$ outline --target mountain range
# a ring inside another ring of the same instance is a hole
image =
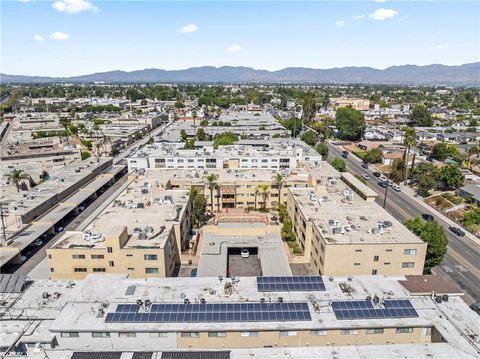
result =
[[[276,71],[259,70],[248,67],[237,67],[227,66],[219,67],[205,66],[179,70],[146,69],[128,72],[118,70],[71,77],[44,77],[0,74],[0,83],[90,83],[100,81],[108,83],[229,83],[297,83],[340,84],[389,84],[412,85],[435,85],[480,86],[480,62],[456,66],[450,66],[437,64],[422,66],[411,65],[393,66],[382,70],[369,67],[347,67],[327,69],[317,69],[298,67],[291,67]]]

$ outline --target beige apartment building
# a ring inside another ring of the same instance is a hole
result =
[[[355,109],[357,110],[364,111],[368,110],[370,105],[370,100],[366,99],[354,98],[336,98],[330,100],[333,105],[334,109],[350,106]]]
[[[187,191],[179,190],[166,190],[149,183],[149,178],[143,177],[132,180],[128,187],[88,225],[84,231],[66,231],[53,247],[47,250],[51,279],[82,279],[89,273],[125,273],[132,277],[167,277],[173,274],[176,266],[180,264],[180,254],[188,249],[192,215],[191,206]]]
[[[292,222],[292,226],[303,252],[303,257],[296,259],[300,262],[308,263],[314,274],[329,275],[397,275],[422,274],[427,245],[387,212],[371,200],[371,196],[358,194],[363,185],[351,175],[345,180],[333,176],[314,179],[312,175],[310,183],[316,185],[308,188],[288,188],[287,210]],[[347,186],[347,181],[352,187]]]

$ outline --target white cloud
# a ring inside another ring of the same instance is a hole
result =
[[[333,24],[335,24],[335,26],[339,27],[343,27],[345,25],[345,21],[337,21]]]
[[[197,31],[198,31],[198,26],[194,24],[188,24],[179,29],[179,32],[184,34],[193,33]]]
[[[354,20],[358,20],[363,19],[367,16],[364,14],[360,14],[362,15],[355,15],[352,17]]]
[[[49,38],[52,40],[61,41],[67,40],[70,36],[69,34],[62,32],[55,32],[51,34],[50,34]]]
[[[38,42],[42,42],[46,39],[41,35],[36,34],[33,36],[33,40]]]
[[[386,2],[386,0],[373,0],[378,3],[382,3]]]
[[[368,16],[371,18],[375,20],[379,20],[382,21],[393,17],[397,15],[398,13],[397,11],[392,9],[388,9],[380,8]]]
[[[243,48],[237,44],[235,44],[231,45],[232,46],[226,48],[227,51],[232,52],[237,52],[243,50]]]
[[[93,5],[89,0],[60,0],[53,3],[52,6],[54,9],[60,12],[73,13],[78,13],[84,11],[91,11],[95,12],[99,11],[97,6]]]
[[[32,2],[36,0],[18,0],[18,2],[25,3]]]

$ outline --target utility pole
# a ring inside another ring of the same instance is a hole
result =
[[[5,242],[7,241],[6,232],[6,228],[4,218],[4,203],[0,203],[0,210],[1,224],[2,228],[3,242]]]

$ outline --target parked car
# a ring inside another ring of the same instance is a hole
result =
[[[55,230],[56,234],[57,233],[63,232],[64,228],[60,226],[61,227],[57,227]]]
[[[192,277],[196,277],[197,275],[197,269],[192,269],[190,275]]]
[[[393,190],[397,192],[401,192],[401,189],[399,185],[395,184],[393,184],[392,187]]]
[[[244,249],[241,250],[241,257],[244,258],[248,258],[249,256],[249,250],[244,248]]]
[[[430,221],[428,222],[434,221],[434,219],[433,215],[426,213],[424,213],[421,215],[422,217],[425,221]]]
[[[476,302],[472,304],[471,303],[470,307],[473,311],[480,315],[480,302]]]
[[[465,236],[465,232],[459,228],[457,227],[452,226],[448,228],[451,229],[449,230],[458,236],[461,237]]]
[[[343,153],[341,154],[348,156],[349,154],[349,152],[345,150],[341,152]]]
[[[344,154],[341,155],[342,158],[347,159],[348,157],[348,155]]]
[[[370,176],[368,174],[364,173],[363,175],[362,173],[362,177],[366,180],[370,180]]]
[[[379,177],[379,180],[383,182],[387,182],[388,180],[386,176],[382,175]]]
[[[381,173],[376,171],[374,173],[373,171],[373,176],[376,177],[380,177],[381,175]]]
[[[21,261],[22,264],[26,262],[28,259],[28,257],[26,256],[21,255],[23,256],[20,257]]]
[[[368,163],[364,162],[363,162],[361,166],[362,168],[367,169],[368,169]]]
[[[43,242],[42,239],[38,239],[34,241],[33,244],[38,247],[42,246]]]

